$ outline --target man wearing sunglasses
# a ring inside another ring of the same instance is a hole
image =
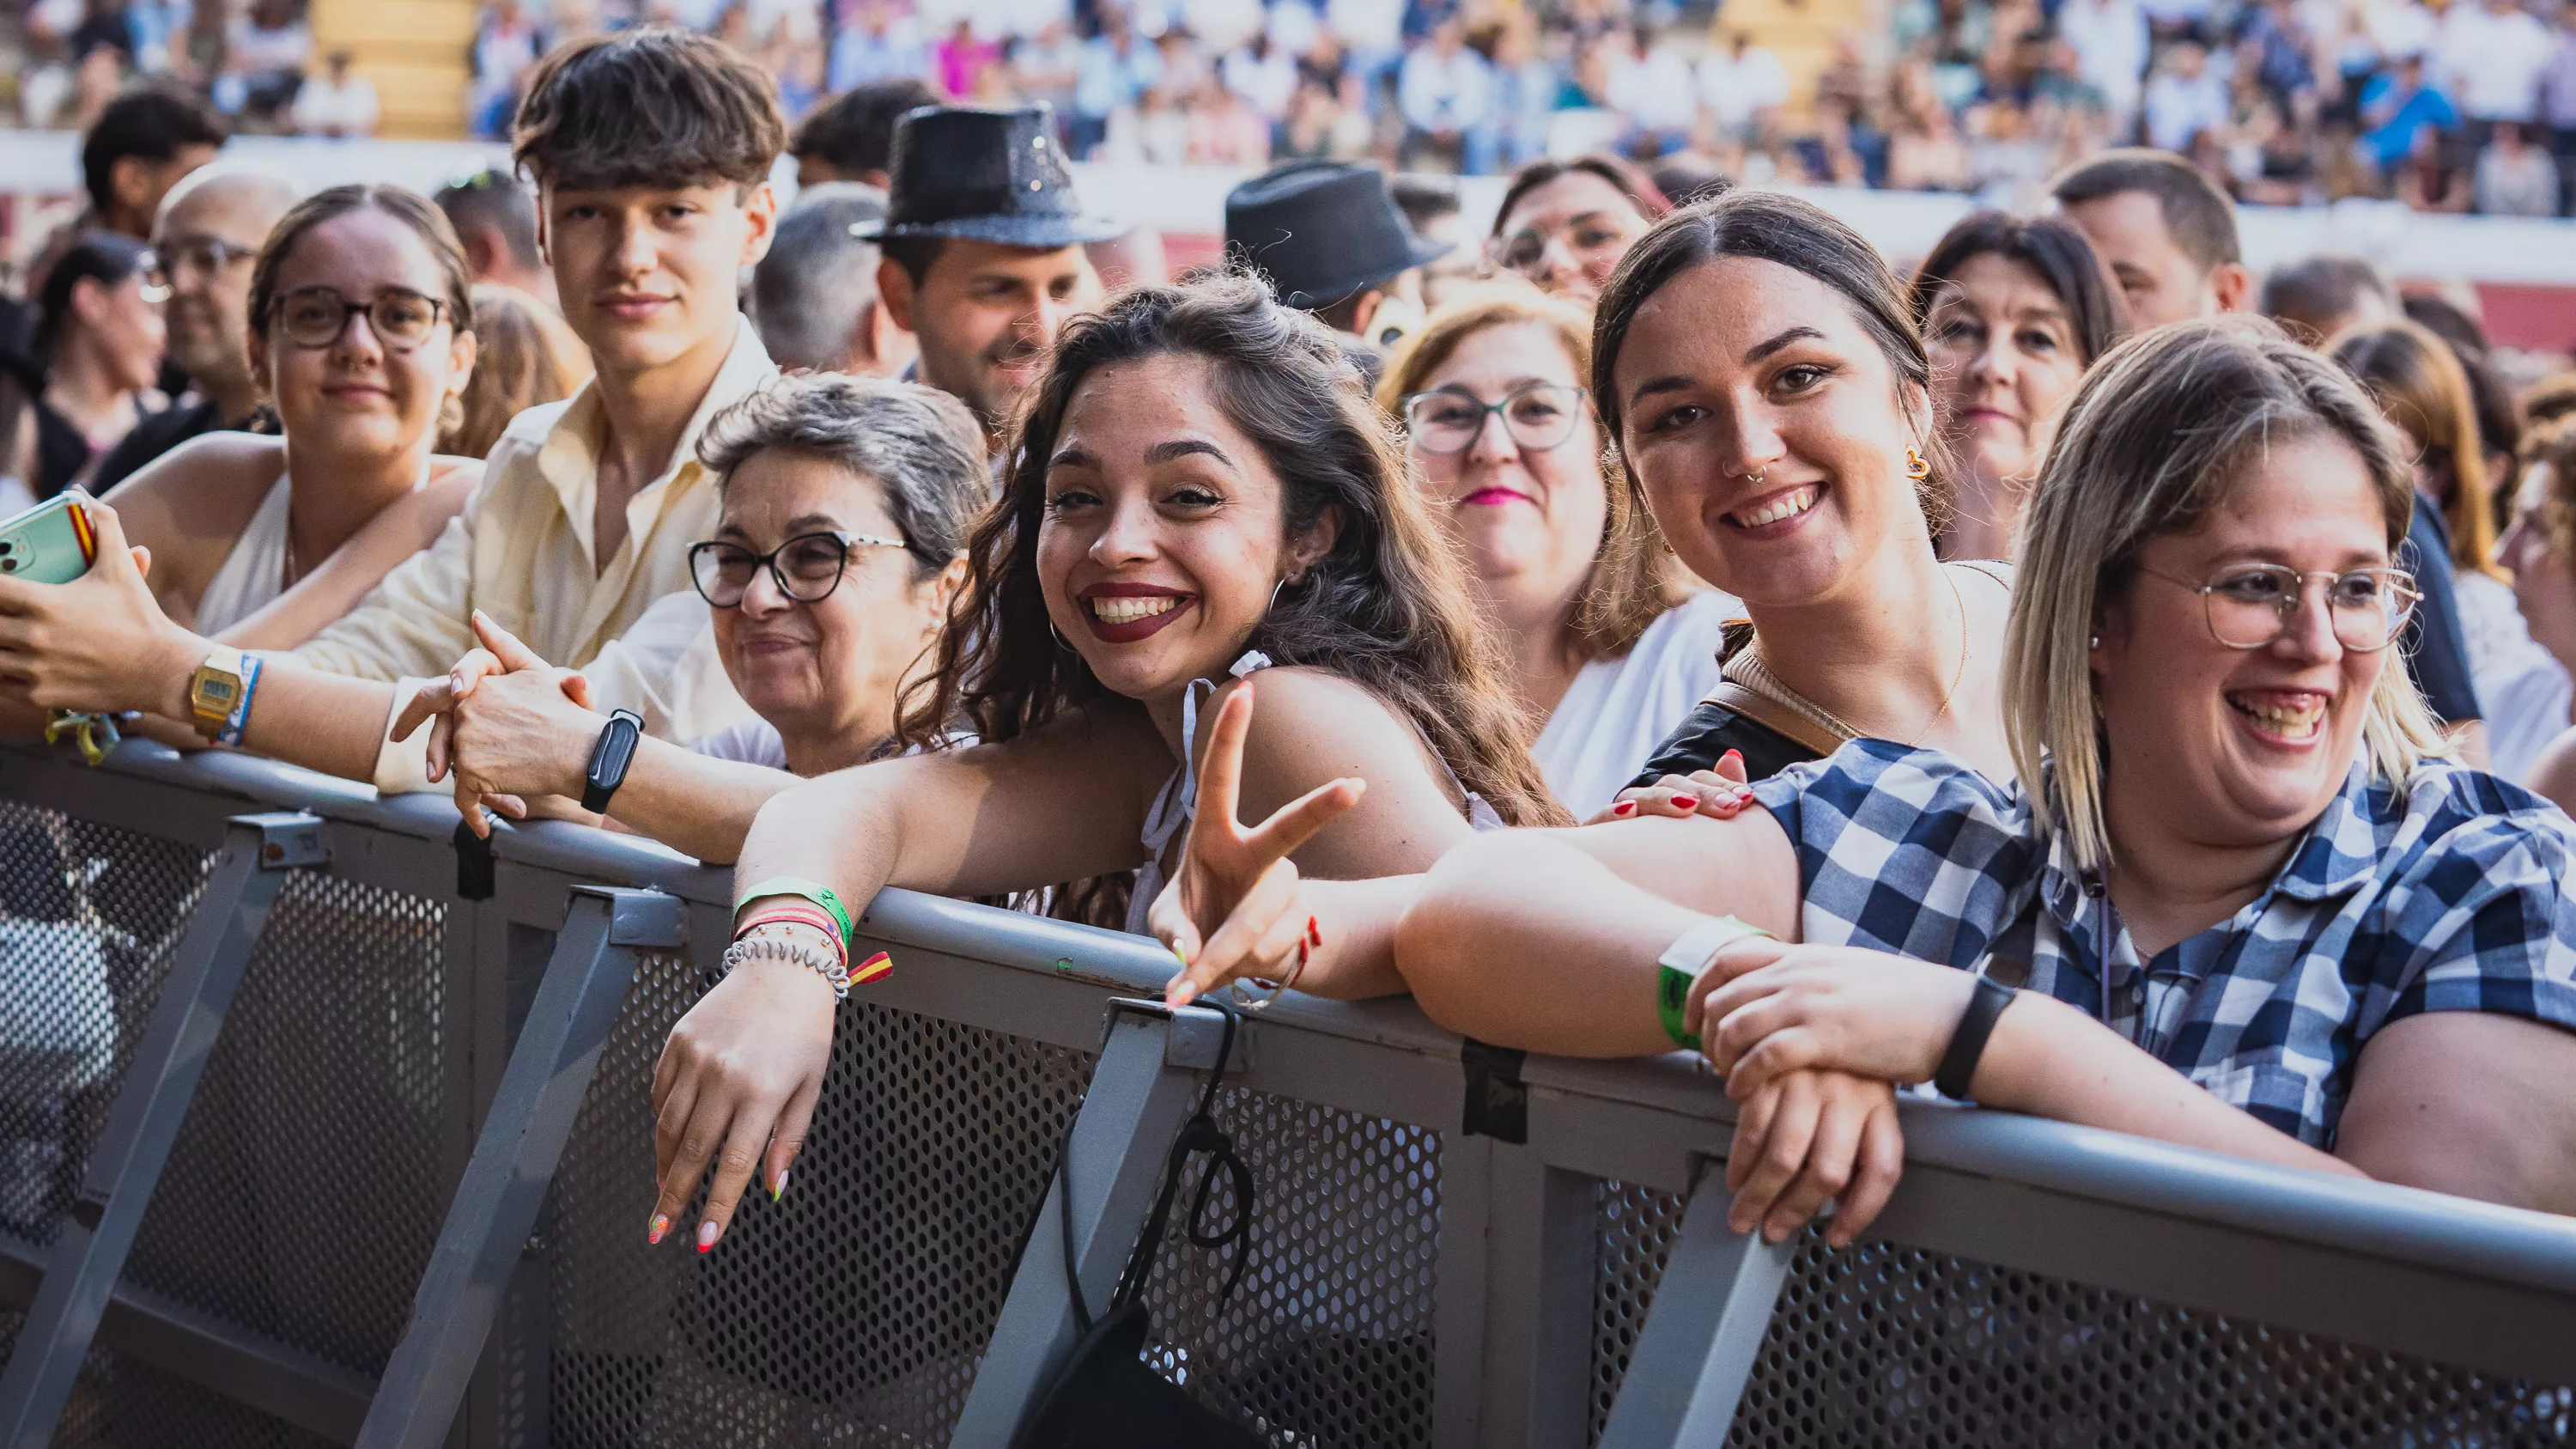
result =
[[[284,173],[245,163],[219,161],[188,174],[164,197],[151,237],[153,250],[145,268],[147,284],[165,293],[166,359],[186,375],[191,387],[175,406],[144,419],[102,458],[91,480],[91,490],[102,495],[129,475],[188,440],[208,432],[244,429],[252,423],[262,397],[246,351],[251,275],[263,239],[302,194],[302,187]]]

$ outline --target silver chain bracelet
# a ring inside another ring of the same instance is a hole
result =
[[[730,944],[722,959],[721,974],[728,977],[737,966],[756,958],[778,959],[802,964],[822,975],[832,986],[836,1000],[845,1000],[850,989],[845,962],[824,946],[802,940],[759,934],[768,928],[764,925]]]

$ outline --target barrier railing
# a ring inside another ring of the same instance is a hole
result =
[[[754,1194],[715,1253],[644,1240],[653,1193],[649,1077],[664,1032],[706,986],[725,938],[729,878],[635,838],[540,822],[463,851],[444,800],[396,799],[265,762],[128,745],[99,771],[41,752],[0,750],[0,1440],[73,1445],[1001,1444],[1064,1334],[1063,1234],[1038,1211],[1075,1114],[1071,1241],[1096,1308],[1207,1060],[1205,1014],[1111,1004],[1158,992],[1167,957],[1135,939],[892,891],[864,925],[898,969],[845,1006],[811,1143],[779,1202]],[[1748,1244],[1722,1229],[1729,1105],[1687,1058],[1595,1064],[1468,1048],[1405,1004],[1287,1001],[1248,1026],[1216,1108],[1252,1173],[1250,1269],[1228,1296],[1225,1258],[1168,1245],[1147,1286],[1159,1370],[1279,1445],[2535,1444],[2576,1438],[2576,1223],[2418,1192],[2320,1177],[2027,1119],[1907,1103],[1908,1175],[1872,1240],[1850,1250]]]

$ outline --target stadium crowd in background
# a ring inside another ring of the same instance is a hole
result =
[[[1837,1240],[1861,1231],[1901,1169],[1894,1094],[1911,1086],[2262,1159],[2576,1210],[2576,899],[2566,890],[2576,798],[2576,368],[2518,394],[2471,310],[2340,255],[2251,271],[2237,229],[2248,178],[2206,138],[2244,99],[2328,135],[2327,86],[2375,96],[2370,55],[2501,70],[2529,37],[2507,0],[2319,53],[2301,6],[2138,16],[1939,7],[1897,23],[1909,115],[2021,148],[1998,207],[1909,242],[1911,278],[1825,209],[1730,175],[1930,175],[1942,153],[1892,130],[1857,44],[1824,77],[1825,138],[1785,136],[1779,60],[1729,34],[1696,56],[1601,3],[1551,17],[1202,3],[1168,16],[1021,14],[998,36],[888,7],[539,18],[508,0],[479,45],[513,160],[424,197],[384,183],[305,188],[220,155],[236,105],[150,84],[109,96],[84,141],[90,209],[48,242],[0,317],[0,480],[19,503],[94,486],[97,563],[59,587],[0,577],[0,729],[17,738],[100,714],[168,743],[244,749],[395,792],[445,791],[476,835],[537,816],[639,832],[743,875],[728,973],[672,1029],[660,1075],[656,1243],[713,1175],[695,1245],[711,1250],[751,1184],[782,1192],[832,1051],[833,1003],[883,966],[851,959],[849,917],[888,885],[980,898],[1160,938],[1180,959],[1173,1000],[1241,981],[1347,997],[1411,992],[1437,1023],[1507,1047],[1613,1056],[1702,1047],[1748,1101],[1736,1225],[1787,1231],[1838,1196]],[[1070,153],[1268,165],[1228,196],[1225,262],[1185,271],[1076,184]],[[2476,137],[2480,189],[2509,193],[2528,147],[2489,74],[2428,133]],[[1456,190],[1365,158],[1513,171],[1487,238],[1461,237]],[[2080,84],[2042,81],[2118,39],[2134,56]],[[792,156],[802,193],[783,208],[770,176]],[[1342,109],[1301,134],[1298,97]]]
[[[940,101],[984,105],[1050,102],[1077,159],[1251,167],[1291,158],[1373,159],[1390,168],[1499,174],[1537,157],[1609,149],[1643,160],[1687,153],[1733,179],[1970,192],[2006,205],[2029,200],[2047,176],[2103,147],[2140,143],[2180,153],[2240,201],[2293,205],[2367,195],[2430,211],[2559,216],[2576,196],[2576,17],[2538,0],[1887,0],[1779,13],[1791,26],[1702,0],[1023,0],[486,0],[470,48],[473,134],[501,138],[536,57],[562,40],[643,23],[679,23],[725,38],[775,77],[790,121],[869,81],[912,80]],[[24,125],[89,127],[128,78],[192,89],[245,129],[367,135],[380,109],[372,84],[344,51],[318,53],[301,0],[34,0],[20,11],[18,109]]]

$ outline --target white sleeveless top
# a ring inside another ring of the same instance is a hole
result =
[[[196,610],[195,631],[203,636],[217,634],[274,601],[286,588],[291,481],[283,469],[201,595]]]
[[[1213,683],[1201,679],[1190,684],[1184,698],[1183,754],[1180,767],[1163,785],[1150,808],[1141,836],[1148,858],[1138,869],[1124,922],[1128,934],[1151,935],[1148,917],[1153,903],[1167,884],[1165,855],[1195,812],[1195,732],[1200,702],[1213,692]],[[1467,821],[1475,831],[1501,829],[1505,825],[1490,803],[1474,792],[1466,790],[1449,765],[1434,751],[1432,756],[1464,798]],[[1238,680],[1272,664],[1267,655],[1252,650],[1235,661],[1228,672]]]

